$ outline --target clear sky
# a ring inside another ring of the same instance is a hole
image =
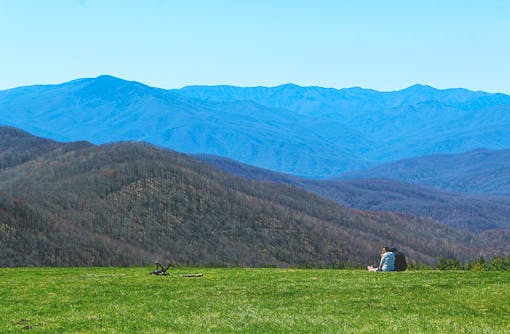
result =
[[[167,0],[0,0],[0,89],[33,84],[59,83],[73,79],[108,74],[164,88],[175,88],[195,84],[226,84],[244,86],[273,86],[290,82],[298,84],[340,88],[358,86],[380,90],[397,90],[419,82],[440,88],[463,87],[475,90],[510,93],[510,0],[441,0],[348,0],[183,0],[179,1]]]

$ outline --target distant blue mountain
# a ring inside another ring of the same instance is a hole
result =
[[[458,89],[439,90],[426,86],[416,85],[397,92],[380,92],[360,88],[338,89],[315,87],[302,87],[290,84],[274,87],[191,86],[176,90],[165,90],[109,76],[101,76],[93,79],[80,79],[61,84],[21,87],[0,92],[0,124],[18,127],[38,135],[65,141],[86,140],[97,144],[122,140],[141,140],[186,153],[206,153],[227,157],[256,166],[297,175],[318,178],[333,176],[346,172],[364,169],[398,159],[434,153],[457,153],[480,147],[495,149],[510,147],[510,96]]]
[[[510,96],[502,94],[491,94],[483,92],[475,92],[464,89],[451,89],[441,90],[422,85],[415,85],[401,91],[383,92],[359,88],[352,88],[336,90],[317,87],[303,87],[290,84],[272,88],[261,87],[243,88],[228,86],[190,86],[179,90],[180,94],[209,101],[234,101],[251,100],[270,108],[283,108],[293,111],[297,114],[319,118],[324,122],[321,132],[341,136],[341,132],[326,123],[331,120],[339,121],[362,134],[370,146],[355,145],[349,147],[369,161],[381,162],[436,153],[457,153],[479,148],[501,149],[510,147],[510,137],[507,130],[510,124]]]

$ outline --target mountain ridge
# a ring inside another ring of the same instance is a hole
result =
[[[270,86],[256,85],[240,86],[228,84],[209,84],[205,85],[199,84],[186,85],[179,88],[164,88],[144,83],[140,81],[124,79],[110,74],[101,74],[94,77],[86,77],[73,79],[57,83],[45,84],[28,84],[4,89],[0,89],[1,92],[34,87],[58,86],[86,81],[103,80],[109,80],[130,83],[136,83],[147,87],[170,91],[179,90],[188,88],[205,87],[226,87],[240,89],[258,89],[256,88],[271,89],[289,87],[302,88],[300,89],[314,88],[337,91],[350,90],[354,91],[359,90],[370,92],[385,93],[394,93],[412,90],[431,89],[435,91],[445,91],[460,90],[475,93],[480,93],[492,95],[510,95],[500,92],[489,92],[482,90],[475,90],[461,87],[439,88],[426,84],[416,83],[403,88],[392,90],[379,90],[357,86],[337,88],[338,87],[329,87],[318,85],[302,85],[290,82]]]
[[[205,155],[194,155],[194,157],[224,171],[245,178],[265,182],[273,182],[291,185],[311,192],[346,206],[356,208],[361,210],[398,212],[437,220],[447,225],[475,232],[503,229],[510,231],[510,197],[497,196],[490,194],[474,194],[454,193],[414,183],[406,183],[397,179],[357,178],[314,180],[301,178],[291,175],[283,174],[243,164],[233,160],[215,156]]]
[[[474,194],[482,194],[498,196],[510,196],[510,175],[508,171],[510,167],[510,149],[496,150],[489,150],[481,148],[460,154],[440,154],[411,158],[380,165],[372,169],[345,174],[334,179],[373,178],[384,178],[433,187],[439,189],[461,193]]]
[[[510,147],[510,137],[504,135],[510,124],[510,96],[459,89],[441,90],[421,85],[415,85],[399,91],[383,92],[359,88],[337,89],[314,86],[304,87],[291,84],[273,87],[198,86],[167,90],[109,76],[75,80],[59,85],[25,87],[0,91],[0,123],[24,129],[35,134],[61,141],[87,140],[96,144],[127,140],[144,141],[185,153],[203,153],[228,157],[241,162],[277,171],[312,178],[326,178],[352,171],[367,169],[390,161],[436,153],[460,153],[479,147],[498,149]]]

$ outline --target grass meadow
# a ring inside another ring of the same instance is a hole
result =
[[[169,276],[148,276],[149,268],[0,268],[0,333],[267,333],[510,333],[510,272],[444,271],[411,271],[400,273],[370,273],[358,270],[210,268],[172,268]],[[202,273],[204,277],[181,277],[182,274]]]

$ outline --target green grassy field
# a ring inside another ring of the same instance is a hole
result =
[[[236,333],[242,332],[249,333],[510,333],[510,272],[457,272],[423,271],[396,273],[371,273],[353,270],[321,270],[213,268],[173,268],[169,276],[150,276],[146,268],[1,268],[0,273],[0,333],[32,332],[37,333]],[[184,278],[179,275],[188,273],[203,273],[204,277]]]

